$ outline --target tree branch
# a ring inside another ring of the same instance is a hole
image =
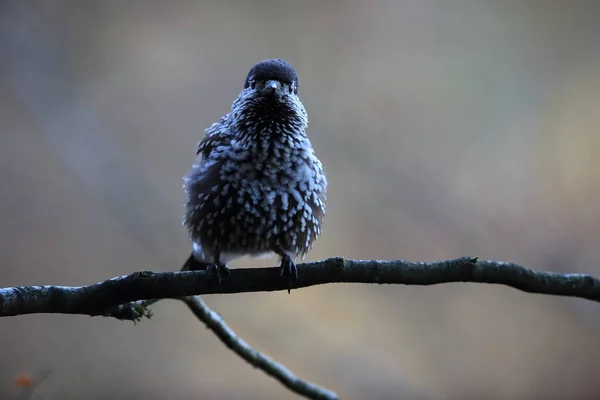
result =
[[[298,394],[311,399],[326,400],[338,400],[337,394],[328,390],[301,379],[296,376],[288,369],[262,353],[254,349],[243,340],[237,336],[234,332],[217,313],[208,308],[202,300],[196,296],[189,296],[182,299],[196,316],[207,325],[226,346],[255,367],[260,369],[280,382],[285,386]]]
[[[232,282],[226,282],[220,287],[212,276],[205,271],[194,271],[158,273],[143,271],[82,287],[52,286],[26,286],[0,289],[0,316],[11,316],[35,313],[58,313],[96,316],[100,315],[135,321],[151,316],[148,306],[163,298],[179,299],[185,302],[194,314],[212,330],[224,344],[254,366],[272,376],[294,392],[312,399],[338,399],[336,394],[296,377],[291,371],[251,347],[234,333],[216,312],[211,310],[195,295],[204,294],[287,290],[287,282],[280,277],[278,268],[231,269]],[[476,258],[464,257],[459,259],[430,262],[411,262],[400,260],[387,261],[373,260],[348,260],[336,258],[298,265],[299,279],[294,287],[299,288],[328,283],[374,283],[385,284],[430,285],[453,282],[473,282],[505,285],[525,292],[576,297],[600,302],[600,280],[591,276],[582,274],[565,274],[537,271],[512,263],[497,261],[480,261]]]
[[[286,281],[279,276],[279,268],[231,269],[232,282],[224,282],[220,288],[213,277],[204,271],[169,272],[157,273],[144,271],[114,278],[87,286],[77,287],[55,286],[26,286],[0,289],[0,316],[11,316],[35,313],[55,313],[112,316],[120,319],[135,320],[148,316],[147,305],[160,298],[179,298],[194,295],[287,290]],[[480,261],[475,258],[464,257],[459,259],[429,262],[411,262],[400,260],[385,261],[375,260],[350,260],[335,258],[298,265],[299,278],[294,287],[299,288],[330,283],[366,283],[420,285],[430,285],[453,282],[473,282],[506,285],[525,292],[576,297],[600,302],[600,279],[584,274],[564,274],[534,270],[512,263],[497,261]]]

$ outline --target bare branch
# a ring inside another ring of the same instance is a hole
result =
[[[279,268],[231,269],[232,282],[228,282],[219,287],[214,278],[205,271],[193,271],[157,273],[142,271],[81,287],[51,286],[28,286],[0,289],[0,316],[11,316],[35,313],[57,313],[107,316],[136,321],[142,318],[152,316],[147,307],[162,298],[182,299],[197,317],[201,320],[231,349],[254,366],[264,371],[298,394],[314,399],[337,399],[337,394],[300,379],[287,369],[251,347],[234,333],[219,316],[193,295],[220,293],[234,293],[287,290],[287,282],[280,278]],[[329,283],[374,283],[385,284],[430,285],[453,282],[473,282],[505,285],[525,292],[576,297],[600,302],[600,280],[591,276],[582,274],[565,274],[537,271],[512,263],[497,261],[480,261],[475,258],[464,257],[459,259],[430,262],[411,262],[400,260],[387,261],[375,260],[348,260],[336,258],[298,265],[299,279],[296,283],[297,288]]]
[[[0,289],[0,316],[11,316],[34,313],[56,313],[112,316],[120,319],[137,320],[147,315],[146,300],[184,297],[194,295],[287,290],[286,282],[279,276],[279,268],[231,269],[232,282],[225,282],[220,288],[212,276],[203,271],[168,272],[158,273],[143,271],[82,287],[48,286],[28,286]],[[480,261],[475,258],[464,257],[459,259],[429,262],[411,262],[400,260],[387,261],[373,260],[350,260],[335,258],[298,265],[299,277],[295,288],[331,283],[366,283],[420,285],[431,285],[452,282],[473,282],[506,285],[525,292],[576,297],[600,302],[600,280],[591,276],[582,274],[564,274],[532,270],[512,263],[497,261]]]
[[[311,399],[328,400],[335,400],[339,398],[336,393],[330,391],[303,380],[294,375],[290,370],[250,346],[242,339],[236,336],[235,332],[231,329],[219,315],[206,306],[204,302],[197,296],[190,296],[182,299],[196,316],[207,325],[226,346],[255,367],[260,369],[280,382],[285,386],[296,393]]]

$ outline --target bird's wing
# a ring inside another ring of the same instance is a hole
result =
[[[220,144],[224,144],[229,141],[229,134],[226,129],[229,116],[228,114],[221,118],[218,122],[214,123],[206,130],[207,134],[202,140],[198,142],[197,147],[196,155],[202,154],[202,158],[203,160],[207,159],[214,148]]]
[[[229,144],[230,139],[230,135],[222,133],[218,134],[211,134],[206,136],[205,138],[198,142],[197,147],[196,155],[202,159],[198,161],[204,161],[209,158],[211,154],[216,147]]]
[[[214,141],[210,136],[206,136],[205,138],[197,143],[197,148],[196,155],[198,155],[202,154],[202,158],[207,158],[210,153],[214,147]]]

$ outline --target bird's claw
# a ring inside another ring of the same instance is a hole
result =
[[[297,267],[295,263],[290,256],[286,255],[282,257],[280,267],[280,276],[285,278],[287,274],[288,291],[288,295],[290,293],[292,286],[292,280],[297,281],[298,279],[298,272]]]
[[[226,276],[230,283],[232,282],[231,272],[230,272],[229,268],[227,268],[225,264],[218,262],[216,262],[212,264],[209,264],[206,269],[208,273],[212,271],[216,276],[219,286],[222,286],[222,274]]]

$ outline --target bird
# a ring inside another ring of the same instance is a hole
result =
[[[213,270],[221,286],[221,272],[231,279],[228,263],[240,257],[276,254],[280,260],[280,276],[286,279],[288,294],[294,281],[298,281],[297,258],[305,256],[321,233],[326,209],[327,179],[321,162],[317,157],[306,131],[308,124],[307,111],[298,96],[299,80],[296,72],[290,63],[281,59],[268,59],[256,63],[247,74],[243,88],[231,106],[230,111],[205,130],[205,137],[198,143],[195,162],[184,178],[185,207],[183,224],[187,229],[193,250],[181,270]]]

